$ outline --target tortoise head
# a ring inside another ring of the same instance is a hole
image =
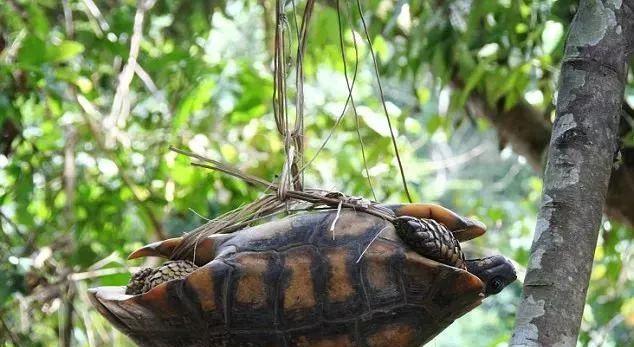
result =
[[[478,259],[471,259],[466,261],[468,271],[482,280],[485,285],[485,296],[493,295],[498,293],[508,285],[517,279],[517,275],[515,269],[510,260],[500,255],[496,255]]]

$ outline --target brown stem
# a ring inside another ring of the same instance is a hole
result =
[[[75,293],[72,281],[68,281],[66,284],[67,288],[67,294],[64,299],[64,318],[60,334],[60,346],[65,347],[70,347],[72,342],[73,318],[75,309],[73,304],[75,297]]]
[[[66,137],[64,148],[64,161],[63,178],[64,190],[66,197],[66,202],[64,208],[64,215],[66,227],[71,228],[74,224],[75,220],[74,211],[75,189],[76,183],[75,153],[75,146],[77,142],[77,133],[75,128],[71,125],[68,125],[65,133]]]
[[[2,328],[3,334],[4,335],[9,337],[14,346],[20,346],[20,340],[18,336],[13,332],[6,322],[3,317],[5,316],[4,312],[0,312],[0,324]]]

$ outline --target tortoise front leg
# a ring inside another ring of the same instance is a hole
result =
[[[449,229],[457,240],[464,241],[478,237],[486,232],[486,226],[481,222],[469,218],[463,217],[452,211],[442,206],[436,204],[422,203],[414,203],[410,204],[387,205],[385,206],[390,209],[398,216],[409,216],[421,219],[432,219],[442,224]]]
[[[458,241],[450,231],[442,224],[433,219],[421,219],[409,216],[401,216],[394,219],[393,223],[396,231],[400,238],[415,252],[425,257],[457,268],[466,269],[465,259]]]

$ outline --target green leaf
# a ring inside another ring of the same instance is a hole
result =
[[[37,2],[33,1],[28,8],[29,20],[29,27],[34,34],[41,39],[45,39],[49,35],[50,29],[49,23],[43,10],[38,6]]]
[[[420,87],[422,88],[417,89],[416,94],[418,101],[421,105],[424,105],[428,103],[430,99],[431,95],[431,93],[430,89],[425,87]]]
[[[457,107],[462,108],[466,103],[467,99],[471,92],[482,79],[486,71],[486,67],[487,63],[481,62],[476,68],[469,76],[466,82],[465,86],[460,95]]]
[[[56,45],[48,46],[46,52],[46,60],[53,62],[61,62],[69,60],[76,56],[84,51],[84,47],[81,43],[74,41],[68,41],[68,40]]]
[[[216,83],[212,77],[208,77],[203,79],[193,88],[185,96],[177,108],[177,110],[172,123],[172,130],[175,131],[182,127],[187,120],[193,113],[202,109],[211,99],[212,93]]]
[[[17,60],[21,63],[28,65],[38,65],[46,61],[45,57],[46,55],[46,45],[44,41],[33,35],[29,35],[23,41],[18,54]]]

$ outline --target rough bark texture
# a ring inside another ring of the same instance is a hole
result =
[[[543,197],[535,232],[521,303],[518,309],[515,330],[511,342],[512,346],[575,346],[582,316],[603,207],[606,197],[618,136],[619,119],[622,107],[631,40],[634,35],[634,0],[623,1],[617,0],[607,1],[583,0],[571,26],[562,67],[556,117],[549,146],[548,161],[545,172]]]

